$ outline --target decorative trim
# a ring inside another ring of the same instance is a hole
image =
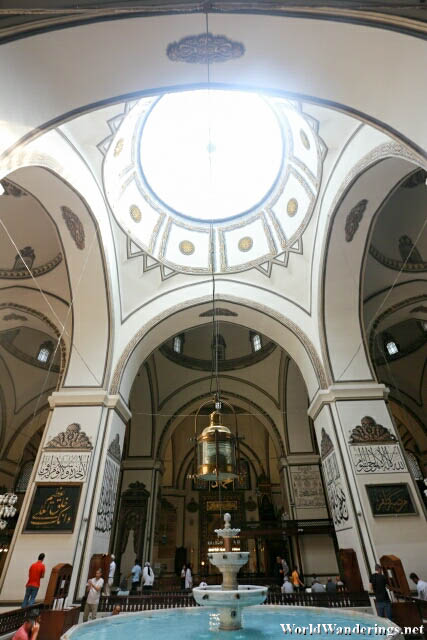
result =
[[[169,60],[194,64],[210,64],[220,62],[225,62],[242,57],[245,52],[245,48],[243,44],[232,40],[225,36],[203,33],[198,35],[187,36],[176,42],[171,43],[167,46],[166,53]]]
[[[362,199],[351,209],[346,218],[345,227],[345,238],[347,242],[351,242],[358,229],[364,213],[367,207],[368,201],[367,199]]]
[[[381,425],[377,424],[373,418],[369,416],[366,416],[361,419],[361,424],[354,427],[351,433],[349,442],[350,444],[371,443],[383,443],[388,442],[393,443],[397,441],[396,437],[386,428]]]
[[[55,437],[48,441],[44,448],[45,449],[74,449],[92,450],[93,448],[89,438],[84,431],[81,431],[81,426],[77,423],[72,423],[62,432],[58,433]]]
[[[324,428],[322,428],[321,433],[321,443],[320,447],[321,451],[321,459],[323,460],[334,450],[334,446],[330,437],[326,432]]]
[[[120,439],[119,434],[116,434],[114,439],[111,442],[108,448],[108,454],[116,461],[120,464],[122,455],[120,444]]]
[[[423,313],[427,313],[427,306],[425,306],[421,305],[421,306],[415,308],[410,311],[410,313],[419,313],[417,312]],[[6,319],[5,317],[4,319]]]
[[[402,261],[385,256],[384,254],[371,244],[369,248],[369,254],[376,260],[384,266],[393,270],[412,273],[417,272],[427,272],[427,262],[423,261],[414,263],[407,261]]]
[[[313,344],[303,330],[298,325],[282,314],[266,306],[251,301],[251,308],[257,311],[264,313],[278,322],[293,333],[303,345],[313,367],[320,389],[327,389],[327,378],[321,361]],[[116,365],[111,384],[109,393],[116,394],[119,392],[121,379],[125,366],[133,351],[149,330],[158,324],[184,309],[188,309],[188,302],[183,302],[162,312],[145,325],[140,328],[126,346]],[[243,301],[239,298],[228,296],[222,296],[222,301],[240,305]],[[192,307],[212,301],[208,296],[205,296],[193,301]]]
[[[0,182],[4,190],[3,196],[7,196],[18,197],[27,196],[28,194],[27,192],[17,185],[6,179],[2,179]]]
[[[237,317],[238,315],[237,313],[225,308],[219,308],[215,309],[215,316],[230,316]],[[199,314],[199,317],[213,317],[214,313],[213,309],[209,309],[209,310],[203,312]],[[427,307],[426,310],[427,312]]]
[[[69,207],[65,206],[61,206],[62,215],[70,234],[74,241],[78,249],[83,250],[85,247],[85,234],[83,225],[78,217]]]
[[[0,279],[28,279],[32,277],[38,277],[51,271],[62,262],[63,258],[62,254],[60,251],[53,259],[40,266],[32,268],[33,267],[17,269],[6,269],[0,268]]]
[[[13,313],[11,313],[4,316],[3,315],[3,320],[6,321],[28,321],[28,318],[25,316]]]

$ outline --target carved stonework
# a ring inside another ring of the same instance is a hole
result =
[[[26,270],[31,268],[35,260],[35,254],[34,249],[30,246],[26,246],[15,256],[15,260],[13,270],[23,270],[28,271]]]
[[[224,36],[203,33],[198,35],[184,37],[177,42],[169,44],[166,52],[169,59],[174,61],[205,64],[219,62],[224,62],[234,59],[239,58],[244,55],[245,49],[243,44],[231,40]]]
[[[396,438],[390,431],[390,430],[376,423],[372,417],[366,416],[361,421],[361,425],[356,426],[352,431],[350,435],[350,443],[353,444],[365,443],[382,442],[380,443],[389,442],[396,442]]]
[[[13,269],[8,269],[0,268],[0,278],[5,279],[29,279],[32,277],[37,277],[48,273],[61,263],[63,258],[61,252],[60,252],[46,263],[33,268],[31,263],[26,257],[25,260],[28,270],[23,264],[18,255]]]
[[[13,183],[8,180],[4,179],[0,181],[0,183],[4,190],[4,194],[2,195],[17,197],[26,196],[27,194],[25,191]]]
[[[9,313],[11,314],[6,314],[3,318],[4,321],[27,321],[28,319],[27,317],[14,313]]]
[[[327,457],[333,450],[334,448],[332,441],[330,437],[326,432],[324,428],[322,428],[321,435],[321,458],[323,459]]]
[[[63,217],[66,223],[68,229],[77,247],[82,251],[85,247],[85,235],[84,228],[80,220],[76,214],[72,210],[66,206],[62,206],[61,209]]]
[[[115,438],[112,441],[108,448],[108,454],[115,460],[119,463],[121,462],[121,450],[120,443],[119,434],[116,434]]]
[[[351,242],[354,236],[358,229],[364,213],[366,209],[368,202],[366,199],[363,199],[354,206],[348,214],[346,219],[345,228],[345,238],[347,242]]]
[[[414,264],[424,263],[420,253],[412,241],[410,237],[406,235],[402,235],[399,239],[399,251],[403,262]]]
[[[68,426],[65,431],[60,433],[49,441],[45,446],[45,449],[84,449],[91,450],[93,447],[88,437],[84,431],[81,431],[81,425],[74,423]]]

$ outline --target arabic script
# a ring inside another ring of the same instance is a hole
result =
[[[37,474],[37,479],[45,481],[72,481],[84,481],[87,476],[91,453],[70,454],[66,453],[56,454],[52,453],[43,455]]]

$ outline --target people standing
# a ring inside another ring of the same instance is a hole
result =
[[[143,589],[144,591],[148,591],[152,590],[153,585],[154,581],[154,573],[149,562],[146,562],[144,566],[143,575]]]
[[[39,613],[36,611],[28,615],[25,620],[23,624],[15,633],[12,638],[12,640],[36,640],[38,636],[40,627],[39,620],[38,622]]]
[[[282,557],[283,578],[285,578],[289,573],[289,567],[284,557],[283,559]]]
[[[325,586],[319,582],[316,576],[315,576],[313,580],[313,582],[311,586],[311,592],[314,593],[321,593],[325,592]]]
[[[181,589],[184,590],[185,588],[186,570],[186,565],[184,564],[181,570],[180,579],[181,585]]]
[[[91,619],[95,620],[97,615],[97,611],[99,603],[101,593],[104,583],[102,576],[102,569],[100,568],[96,570],[95,577],[88,580],[87,585],[88,592],[86,601],[84,609],[83,622],[87,622],[90,614]]]
[[[105,586],[105,591],[107,596],[111,596],[111,589],[114,583],[114,579],[116,568],[115,556],[111,554],[111,559],[109,567],[109,571],[107,583]]]
[[[29,571],[29,575],[28,580],[26,584],[26,589],[24,599],[22,603],[22,608],[33,605],[39,589],[40,587],[40,580],[44,577],[45,573],[45,566],[43,562],[45,556],[44,552],[38,555],[38,560],[30,566]]]
[[[409,577],[415,584],[417,589],[418,597],[423,600],[427,600],[427,582],[423,580],[420,579],[417,574],[413,573],[411,573]]]
[[[328,577],[327,581],[326,590],[329,593],[336,593],[337,591],[337,583],[333,581],[331,577]]]
[[[285,576],[283,566],[283,560],[281,556],[277,556],[276,559],[275,572],[277,577],[278,585],[282,586],[284,579]]]
[[[135,559],[135,563],[132,569],[130,574],[131,578],[131,588],[130,595],[137,595],[137,589],[140,583],[142,573],[142,569],[141,564],[139,559]]]
[[[294,591],[298,591],[305,586],[303,583],[300,579],[298,568],[299,567],[295,567],[291,575],[291,581],[294,587]]]
[[[185,577],[185,589],[191,589],[193,585],[193,580],[191,563],[187,567]]]
[[[370,589],[375,593],[377,611],[379,616],[391,619],[392,609],[390,599],[386,589],[387,583],[385,576],[383,575],[381,566],[377,563],[375,566],[375,573],[370,576]]]

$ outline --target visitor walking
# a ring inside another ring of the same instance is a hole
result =
[[[45,573],[45,566],[43,562],[45,556],[44,552],[38,555],[38,560],[30,566],[29,571],[29,575],[28,580],[26,584],[26,589],[24,599],[22,603],[22,608],[33,605],[40,587],[40,580],[44,577]]]
[[[413,573],[411,573],[409,577],[415,584],[417,589],[418,595],[419,598],[427,601],[427,582],[423,580],[420,579],[417,574]]]
[[[88,592],[86,601],[84,609],[83,622],[87,622],[90,614],[91,619],[95,620],[97,615],[97,611],[99,603],[101,593],[104,583],[102,576],[102,569],[100,568],[96,570],[95,577],[88,580],[87,585]]]
[[[39,615],[38,611],[34,611],[26,617],[24,622],[20,628],[16,631],[11,640],[36,640],[38,636],[40,627],[39,620],[38,622]]]
[[[191,589],[193,585],[193,580],[191,563],[187,567],[185,577],[185,589]]]
[[[186,570],[186,565],[184,564],[181,570],[180,579],[181,585],[181,589],[184,590],[185,588]]]
[[[375,573],[370,576],[370,585],[371,591],[375,594],[377,611],[379,616],[391,619],[392,611],[390,599],[387,590],[387,582],[385,576],[383,575],[381,566],[378,564],[375,565]]]
[[[136,595],[140,582],[142,573],[142,569],[141,564],[139,559],[135,559],[135,563],[132,569],[130,574],[131,580],[131,588],[130,595]]]
[[[115,556],[111,554],[111,559],[109,567],[109,571],[107,583],[105,586],[105,592],[107,596],[111,596],[111,589],[114,583],[114,579],[116,568]]]
[[[295,567],[291,575],[291,581],[294,587],[294,591],[298,591],[305,586],[304,585],[300,578],[299,572],[297,567]]]
[[[283,586],[282,584],[281,590],[283,594],[290,593],[294,593],[294,589],[293,585],[290,581],[288,576],[285,576]]]
[[[153,585],[154,581],[154,573],[149,562],[146,562],[144,566],[143,575],[143,589],[144,591],[148,591],[152,590]]]

